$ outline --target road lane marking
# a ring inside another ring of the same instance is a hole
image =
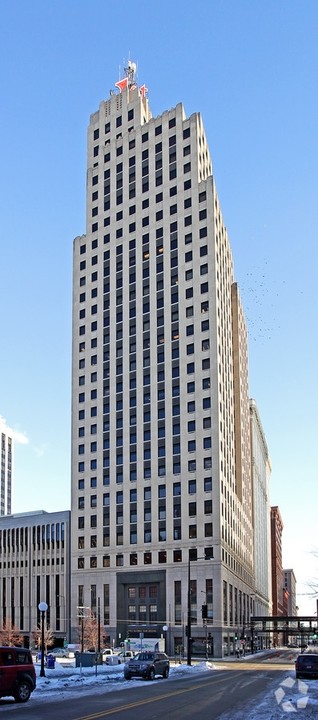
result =
[[[131,709],[140,706],[152,703],[162,699],[166,699],[187,693],[199,688],[203,685],[201,683],[186,689],[178,690],[162,695],[135,701],[124,705],[107,710],[105,710],[92,714],[78,717],[73,720],[97,720],[97,718],[102,718],[112,714],[112,713],[116,713]],[[213,684],[218,684],[218,681],[223,681],[223,678],[218,678],[214,677],[213,680],[216,682]],[[213,679],[210,676],[209,680]]]

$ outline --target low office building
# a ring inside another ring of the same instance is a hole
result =
[[[48,604],[45,621],[53,631],[56,639],[69,639],[70,612],[69,607],[70,587],[70,512],[66,511],[50,513],[43,511],[0,517],[0,567],[1,573],[0,596],[0,628],[8,621],[19,628],[26,645],[32,642],[32,632],[40,623],[40,613],[38,606],[42,600]]]

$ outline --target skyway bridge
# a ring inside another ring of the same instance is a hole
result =
[[[314,634],[316,632],[318,635],[317,622],[317,616],[280,616],[251,616],[250,621],[251,625],[254,629],[254,631],[267,632],[282,632],[288,630],[288,634],[299,633],[301,631]]]
[[[278,639],[280,633],[283,637],[283,644],[287,644],[290,638],[297,638],[301,647],[305,647],[309,640],[314,642],[318,640],[318,625],[316,616],[283,616],[251,616],[250,621],[250,635],[251,651],[253,652],[259,636],[272,636],[274,644]]]

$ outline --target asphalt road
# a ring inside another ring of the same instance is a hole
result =
[[[0,718],[22,720],[137,720],[196,720],[201,717],[210,720],[216,720],[225,712],[244,707],[245,703],[254,699],[257,707],[257,698],[263,695],[273,683],[276,688],[287,669],[292,672],[294,665],[294,655],[286,650],[268,659],[255,656],[247,661],[243,659],[236,662],[217,662],[218,670],[176,679],[171,676],[168,680],[159,679],[146,685],[139,685],[138,679],[132,680],[130,688],[120,691],[85,694],[85,690],[79,687],[79,697],[61,700],[56,692],[45,702],[30,701],[23,706],[7,700],[0,701]]]

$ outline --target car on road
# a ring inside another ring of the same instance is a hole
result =
[[[31,653],[29,649],[17,647],[6,647],[0,647],[0,697],[13,696],[16,702],[25,702],[29,700],[31,693],[35,690],[36,684],[36,675]]]
[[[318,653],[313,653],[309,652],[301,654],[296,658],[295,665],[296,678],[318,678]]]
[[[160,675],[164,678],[168,678],[170,665],[168,656],[162,652],[157,652],[143,651],[138,653],[125,664],[124,671],[124,675],[125,679],[129,680],[133,677],[140,677],[144,679],[153,680],[156,675]]]

